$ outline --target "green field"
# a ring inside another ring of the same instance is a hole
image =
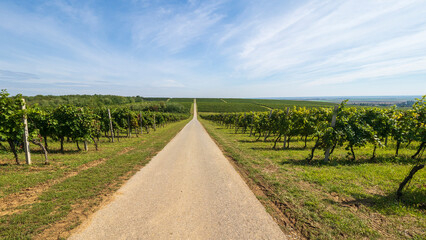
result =
[[[303,107],[331,107],[337,105],[334,103],[325,102],[311,101],[306,101],[286,100],[269,100],[257,99],[252,101],[255,103],[271,108],[276,109],[284,109],[288,107],[294,107],[292,106]]]
[[[397,200],[395,194],[398,185],[406,175],[412,166],[413,162],[409,156],[413,154],[418,144],[402,150],[398,158],[394,158],[394,141],[377,152],[382,156],[374,161],[370,161],[372,146],[355,150],[359,157],[356,163],[348,159],[348,151],[342,147],[335,150],[333,154],[333,161],[329,163],[322,163],[323,151],[318,151],[315,156],[313,164],[308,164],[306,160],[314,143],[311,139],[305,149],[303,140],[295,139],[290,143],[290,149],[282,150],[272,149],[273,142],[269,140],[265,142],[256,140],[248,134],[235,133],[234,129],[229,129],[206,120],[201,119],[202,123],[210,134],[222,147],[226,155],[235,161],[244,171],[248,172],[248,176],[263,189],[268,201],[274,203],[298,231],[305,237],[312,239],[425,239],[426,219],[425,203],[426,195],[425,187],[426,177],[426,171],[418,172],[405,192],[401,201]],[[265,202],[262,196],[257,196],[261,202]]]
[[[283,100],[254,99],[240,99],[226,98],[222,99],[218,98],[201,98],[197,100],[197,106],[199,112],[248,112],[253,111],[257,112],[262,111],[267,111],[273,109],[284,109],[288,107],[298,106],[299,107],[330,107],[335,105],[334,103],[307,101]]]

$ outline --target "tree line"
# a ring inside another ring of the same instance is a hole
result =
[[[146,98],[139,96],[130,96],[100,95],[64,95],[60,96],[46,95],[37,95],[35,96],[23,96],[30,106],[37,105],[43,108],[55,108],[62,105],[71,105],[79,107],[88,107],[119,106],[127,106],[132,109],[143,111],[170,112],[175,113],[186,113],[190,111],[181,104],[173,102],[167,102],[168,98]]]

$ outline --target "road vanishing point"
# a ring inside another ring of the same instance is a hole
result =
[[[194,118],[144,167],[119,189],[114,196],[114,200],[95,213],[92,218],[82,225],[69,239],[176,239],[287,239],[284,234],[220,150],[197,119],[196,105],[194,102]]]

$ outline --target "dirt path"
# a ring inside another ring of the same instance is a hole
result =
[[[228,161],[201,125],[197,119],[195,111],[193,120],[146,166],[129,180],[115,195],[115,200],[96,213],[90,222],[84,224],[70,239],[287,239],[283,233]]]

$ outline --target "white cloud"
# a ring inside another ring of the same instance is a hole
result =
[[[283,7],[275,6],[282,11],[274,15],[268,15],[269,9],[260,9],[260,13],[248,15],[238,24],[234,24],[232,28],[223,33],[223,37],[217,43],[232,50],[224,52],[234,59],[234,69],[243,76],[254,81],[274,76],[285,75],[283,81],[303,78],[316,84],[327,84],[386,76],[383,71],[387,69],[400,69],[390,72],[401,75],[426,70],[426,65],[422,66],[423,60],[415,57],[426,55],[426,5],[424,1],[346,1],[342,2],[326,1],[311,1],[290,11]],[[382,66],[377,70],[383,74],[374,74],[373,70],[365,70],[366,66],[374,66],[373,62]],[[235,44],[232,39],[240,39]],[[251,29],[248,31],[240,31],[240,29]],[[403,64],[403,69],[396,67]],[[331,79],[333,75],[341,76]]]
[[[12,88],[16,82],[32,84],[28,91],[39,91],[39,85],[48,88],[55,85],[60,93],[68,91],[80,92],[107,93],[129,95],[133,93],[146,96],[216,96],[266,96],[268,92],[294,95],[304,91],[317,95],[316,90],[350,85],[354,92],[361,82],[403,78],[426,73],[426,2],[418,0],[368,0],[326,1],[322,0],[302,1],[248,1],[205,1],[193,0],[182,2],[136,0],[114,3],[126,5],[119,11],[89,2],[79,7],[72,2],[55,0],[32,8],[0,2],[0,43],[8,48],[0,48],[0,82]],[[386,88],[398,89],[402,84],[394,83]],[[412,87],[414,91],[420,91],[421,87]]]
[[[170,7],[160,7],[148,13],[140,13],[130,19],[133,21],[133,38],[137,45],[142,48],[149,44],[153,43],[166,49],[172,52],[179,52],[184,48],[200,40],[200,38],[208,33],[209,29],[219,22],[224,16],[215,12],[221,5],[222,1],[215,1],[212,3],[197,4],[192,1],[189,7],[180,8]]]
[[[63,27],[50,16],[41,16],[36,13],[14,11],[5,7],[0,9],[0,33],[5,32],[10,36],[14,36],[18,39],[23,38],[30,43],[30,47],[11,44],[8,49],[0,49],[0,80],[9,81],[8,88],[15,83],[28,83],[55,86],[59,89],[66,89],[72,86],[75,88],[92,87],[93,94],[99,91],[125,95],[142,89],[141,95],[148,95],[152,92],[145,92],[148,86],[160,88],[181,88],[187,85],[177,80],[168,80],[168,78],[181,78],[188,82],[198,78],[194,73],[187,71],[198,64],[196,61],[166,57],[161,59],[147,58],[139,58],[134,50],[127,52],[117,49],[106,41],[94,38],[88,41],[77,33]],[[92,32],[87,32],[86,37],[90,39]],[[26,89],[23,84],[21,92]],[[151,82],[158,82],[152,86]]]
[[[79,2],[77,4],[73,4],[73,2],[69,2],[58,0],[54,0],[45,3],[46,6],[51,6],[56,9],[54,10],[59,10],[61,14],[64,14],[69,17],[76,21],[80,22],[85,25],[89,25],[90,27],[94,27],[98,26],[99,22],[99,20],[95,13],[94,13],[92,9],[87,6],[88,2],[83,3]]]
[[[315,80],[309,82],[304,85],[306,86],[314,86],[328,84],[332,84],[350,82],[358,80],[367,79],[375,80],[375,78],[386,77],[393,77],[409,73],[413,74],[418,73],[426,74],[426,57],[420,57],[416,58],[406,59],[401,59],[369,64],[361,66],[356,71],[346,72],[342,74],[330,75],[325,77],[321,77]]]

